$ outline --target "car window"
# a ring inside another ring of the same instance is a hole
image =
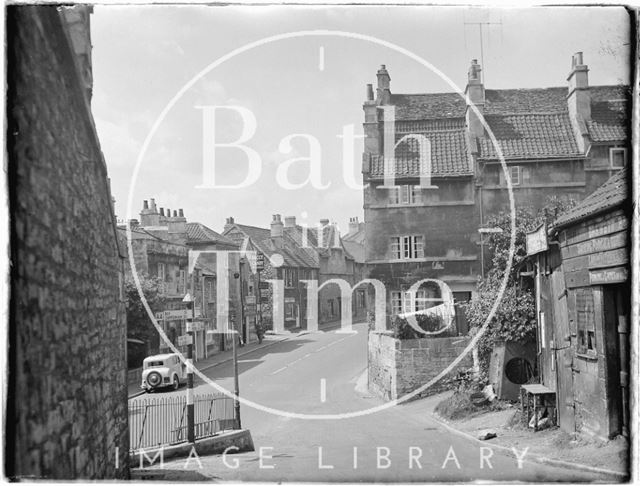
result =
[[[164,365],[163,361],[149,361],[147,364],[148,369],[149,368],[154,367],[161,367]]]

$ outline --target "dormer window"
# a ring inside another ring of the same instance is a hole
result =
[[[620,147],[614,147],[610,148],[609,155],[610,166],[613,168],[623,168],[626,164],[626,160],[627,152],[626,148]]]

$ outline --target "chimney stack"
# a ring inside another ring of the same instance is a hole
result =
[[[329,223],[329,219],[323,218],[325,219],[320,219],[319,222],[322,227],[327,226]]]
[[[279,248],[281,248],[283,244],[284,226],[281,220],[281,214],[275,214],[271,223],[271,237],[274,241],[274,244]]]
[[[572,57],[571,71],[567,79],[568,83],[568,91],[567,100],[569,115],[579,148],[585,154],[589,147],[589,140],[586,122],[591,120],[591,99],[588,80],[588,69],[587,65],[583,64],[583,52],[577,52]]]
[[[147,200],[143,200],[143,208],[140,214],[140,225],[143,227],[151,227],[159,225],[159,214],[158,214],[154,199],[151,199],[151,203],[150,206]]]
[[[355,233],[359,231],[359,222],[358,217],[351,217],[349,221],[349,232],[347,233],[351,234]]]
[[[381,65],[380,69],[377,72],[377,96],[376,101],[378,105],[385,105],[390,103],[391,94],[390,89],[390,77],[385,65]]]
[[[224,228],[224,230],[225,232],[231,228],[234,224],[234,218],[232,217],[228,217],[227,219],[226,217],[226,222]]]
[[[482,67],[478,63],[477,59],[473,59],[468,72],[468,82],[465,91],[467,97],[466,122],[471,138],[476,139],[484,136],[484,128],[480,118],[470,106],[475,105],[476,109],[482,114],[484,110],[485,98],[485,92],[481,75]],[[475,147],[475,142],[470,146]]]
[[[285,228],[294,228],[296,225],[296,217],[294,216],[288,216],[286,217],[285,218]]]
[[[187,221],[182,210],[180,210],[180,216],[178,216],[178,212],[174,211],[174,217],[169,219],[167,223],[168,229],[168,234],[176,236],[186,241],[187,233]],[[169,209],[167,214],[170,215]]]

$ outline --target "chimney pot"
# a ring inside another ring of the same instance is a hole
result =
[[[372,84],[367,84],[366,93],[366,97],[367,101],[373,101],[374,99],[373,88]]]
[[[155,213],[157,210],[156,203],[154,198],[152,198],[150,199],[151,203],[151,208]]]
[[[160,208],[160,215],[164,217],[165,216],[164,209],[165,208]]]
[[[184,214],[183,209],[179,209],[179,217],[184,218]]]
[[[145,200],[143,202],[143,209],[149,209],[148,202],[149,201]]]
[[[319,221],[322,226],[325,226],[329,224],[329,219],[324,218]]]

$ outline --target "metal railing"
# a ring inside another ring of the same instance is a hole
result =
[[[182,394],[179,396],[153,397],[134,399],[129,402],[129,424],[130,446],[131,452],[139,449],[177,444],[187,441],[187,404],[186,395]],[[213,436],[224,430],[238,429],[234,415],[234,399],[222,394],[209,394],[194,396],[195,428],[195,439]]]

